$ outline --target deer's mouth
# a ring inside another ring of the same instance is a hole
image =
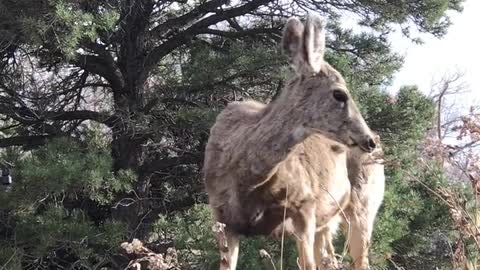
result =
[[[348,144],[347,145],[352,148],[354,147],[358,147],[363,151],[369,153],[370,153],[375,149],[368,145],[368,143],[363,144],[356,141],[351,137],[348,139],[350,140]]]

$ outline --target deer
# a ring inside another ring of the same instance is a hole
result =
[[[317,235],[318,241],[317,249],[322,259],[324,266],[332,268],[339,267],[335,257],[333,242],[339,224],[346,239],[348,250],[354,266],[354,270],[368,270],[370,265],[368,256],[374,224],[377,214],[383,200],[385,185],[384,162],[383,158],[384,154],[380,142],[380,137],[376,134],[375,139],[377,147],[372,153],[367,153],[358,147],[352,147],[348,149],[347,158],[347,167],[351,188],[350,199],[345,209],[335,217],[330,220],[329,224],[322,229]]]
[[[308,14],[305,24],[295,17],[288,19],[284,28],[281,45],[294,71],[277,99],[267,104],[251,100],[229,103],[217,117],[206,144],[203,170],[205,187],[214,218],[220,224],[224,224],[224,237],[218,239],[221,259],[220,270],[236,270],[239,248],[239,236],[265,235],[270,236],[291,235],[296,240],[300,269],[305,270],[314,270],[322,258],[315,253],[315,237],[349,202],[351,189],[347,168],[347,149],[357,145],[363,152],[372,152],[376,147],[373,135],[354,102],[341,74],[324,60],[325,46],[325,21],[317,14]]]

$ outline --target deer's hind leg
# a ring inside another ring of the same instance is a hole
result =
[[[354,270],[365,270],[369,269],[368,251],[370,244],[369,225],[367,220],[363,216],[352,215],[350,221],[351,231],[349,241],[349,249],[354,265]]]
[[[354,265],[354,270],[365,270],[369,269],[369,260],[368,255],[371,242],[371,235],[373,230],[374,222],[377,212],[381,200],[378,199],[372,203],[371,201],[377,198],[373,197],[377,195],[379,199],[383,197],[383,192],[372,195],[359,192],[357,193],[353,193],[352,200],[347,211],[349,218],[351,229],[349,243],[349,249]],[[364,199],[368,197],[370,201]]]

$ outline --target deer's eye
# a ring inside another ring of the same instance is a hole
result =
[[[348,96],[344,91],[340,90],[334,90],[333,92],[333,96],[336,100],[340,102],[345,103],[348,101]]]

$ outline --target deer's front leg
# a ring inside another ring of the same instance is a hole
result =
[[[316,221],[313,204],[311,206],[307,206],[302,209],[299,214],[294,219],[295,232],[297,248],[299,256],[300,270],[315,270],[314,246],[315,238],[316,225]]]
[[[224,224],[217,222],[214,226],[213,230],[216,236],[219,249],[220,253],[220,270],[235,270],[237,265],[239,248],[239,237],[236,233],[231,230]]]

